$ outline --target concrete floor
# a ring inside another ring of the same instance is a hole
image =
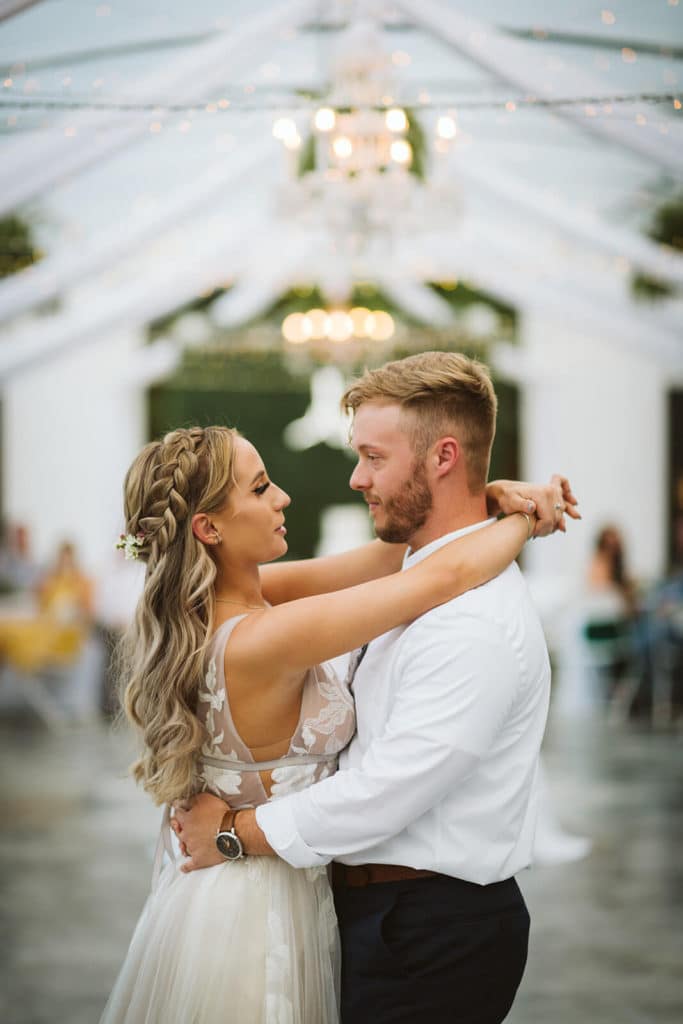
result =
[[[594,837],[594,849],[587,859],[570,865],[533,868],[519,879],[533,917],[529,965],[508,1024],[679,1024],[683,1019],[683,782],[680,736],[609,729],[595,722],[586,728],[551,729],[546,745],[546,768],[557,809],[566,828]],[[126,740],[102,724],[53,736],[31,719],[0,721],[0,767],[3,783],[0,801],[0,1019],[3,1024],[95,1024],[128,943],[133,926],[147,892],[159,814],[124,776],[130,753]]]

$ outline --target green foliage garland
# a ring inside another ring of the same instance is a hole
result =
[[[653,217],[652,225],[648,233],[649,237],[659,243],[670,247],[680,252],[683,251],[683,194],[662,204],[656,211]],[[676,289],[672,286],[646,274],[635,274],[631,285],[635,296],[639,298],[654,300],[675,294]]]
[[[14,213],[0,219],[0,279],[13,275],[30,266],[42,258],[42,252],[36,248],[32,236],[32,228],[28,222]]]

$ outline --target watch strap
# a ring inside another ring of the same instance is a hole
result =
[[[238,811],[231,808],[229,808],[224,814],[219,824],[216,835],[222,832],[234,831],[234,824]]]

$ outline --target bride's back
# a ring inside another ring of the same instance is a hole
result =
[[[233,807],[256,806],[268,800],[305,787],[325,777],[335,770],[338,753],[349,743],[355,728],[353,703],[350,693],[330,666],[320,665],[310,669],[303,680],[298,716],[278,715],[278,705],[268,706],[268,690],[261,696],[256,694],[249,717],[253,728],[242,736],[234,721],[242,722],[238,704],[231,708],[230,679],[226,681],[225,650],[233,630],[245,616],[241,615],[227,620],[219,626],[214,635],[208,667],[199,695],[197,714],[207,730],[208,738],[202,749],[199,789],[209,790],[226,799]],[[262,723],[254,719],[254,708],[262,710]]]

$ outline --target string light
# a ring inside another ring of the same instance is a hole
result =
[[[412,61],[412,57],[405,51],[398,50],[393,52],[391,56],[392,62],[395,65],[401,67],[407,67]]]
[[[460,98],[442,98],[437,102],[419,100],[425,105],[441,109],[446,104],[469,110],[500,110],[506,108],[507,103],[513,103],[517,107],[552,109],[568,107],[584,107],[591,104],[617,104],[640,103],[657,104],[674,102],[678,95],[672,92],[662,93],[641,92],[616,94],[556,97],[550,98],[520,96],[514,100],[500,100]],[[68,97],[15,96],[8,94],[0,94],[0,107],[18,109],[53,110],[81,110],[95,112],[113,111],[118,112],[154,111],[161,113],[183,113],[208,111],[214,113],[219,109],[217,102],[202,103],[182,102],[169,103],[105,100],[79,100]],[[303,100],[282,97],[261,101],[229,100],[229,112],[238,111],[278,110],[284,107],[301,110],[310,110],[310,104]],[[353,109],[381,110],[381,107],[357,105]],[[279,118],[276,124],[281,121],[293,123],[290,118]],[[2,85],[12,80],[5,79]]]

